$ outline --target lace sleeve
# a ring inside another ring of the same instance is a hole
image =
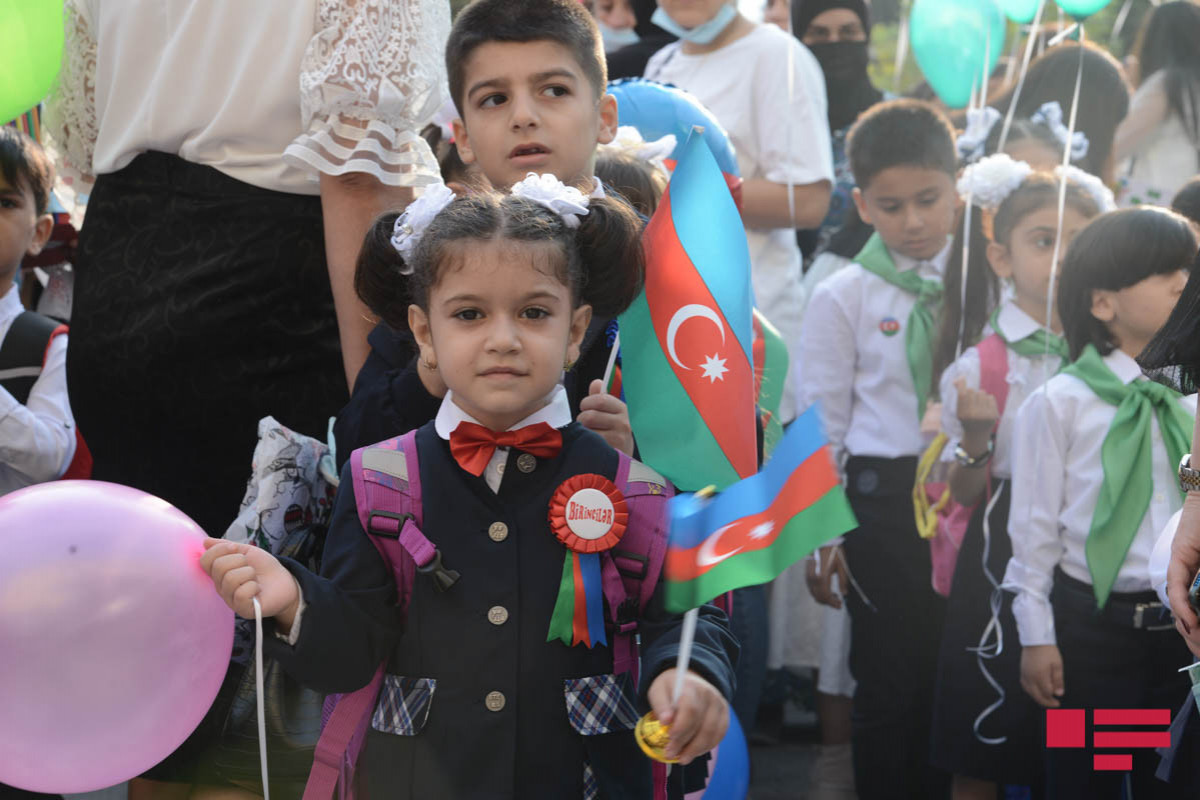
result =
[[[58,167],[65,177],[75,177],[90,183],[93,179],[93,154],[97,137],[97,122],[95,106],[95,77],[97,58],[97,48],[86,6],[76,0],[68,0],[65,11],[65,40],[60,71],[45,108],[46,129],[63,158]]]
[[[389,186],[420,186],[439,178],[436,160],[417,130],[429,121],[442,102],[446,80],[442,49],[451,25],[447,0],[319,0],[315,30],[301,64],[300,85],[303,120],[306,131],[286,148],[284,159],[303,169],[333,175],[355,172],[370,173]]]

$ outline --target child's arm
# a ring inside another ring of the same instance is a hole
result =
[[[958,377],[954,383],[956,417],[962,429],[961,446],[971,458],[980,458],[986,455],[992,435],[999,417],[999,410],[995,398],[987,392],[969,387],[964,377]],[[986,462],[979,466],[965,467],[956,460],[950,465],[948,481],[954,500],[963,505],[972,505],[979,502],[985,494],[989,472]]]
[[[639,632],[642,644],[641,695],[658,717],[672,726],[672,738],[667,752],[686,763],[716,746],[723,737],[728,723],[728,702],[733,693],[735,664],[739,647],[729,628],[727,616],[714,605],[700,606],[688,671],[678,705],[672,703],[679,639],[682,629],[682,616],[668,613],[662,605],[662,587],[660,583],[643,616]]]
[[[66,374],[67,334],[56,337],[51,341],[43,368],[24,405],[20,404],[8,391],[0,386],[0,463],[25,477],[30,484],[55,480],[62,475],[73,455],[76,442],[75,425],[68,397]]]
[[[1021,684],[1034,700],[1047,707],[1057,707],[1065,688],[1061,655],[1056,645],[1053,611],[1049,597],[1055,567],[1064,555],[1058,524],[1065,490],[1065,467],[1067,451],[1067,424],[1059,415],[1047,393],[1039,389],[1029,397],[1019,411],[1014,432],[1012,497],[1008,529],[1013,551],[1003,583],[1017,592],[1013,610],[1022,647]]]

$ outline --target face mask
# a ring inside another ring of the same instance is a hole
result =
[[[827,82],[831,87],[854,82],[866,75],[869,61],[868,43],[864,42],[838,42],[814,44],[808,46],[820,65]]]
[[[610,53],[638,42],[640,38],[634,29],[630,28],[619,29],[611,28],[598,20],[597,25],[601,34],[605,51]]]
[[[682,40],[700,45],[710,44],[733,20],[738,12],[733,4],[725,3],[712,19],[693,28],[686,28],[679,24],[660,7],[656,9],[651,19],[652,23]]]

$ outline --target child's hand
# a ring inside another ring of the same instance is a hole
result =
[[[1064,694],[1063,663],[1060,651],[1056,645],[1027,646],[1022,649],[1020,667],[1020,677],[1021,685],[1028,695],[1041,705],[1048,708],[1055,708],[1060,706],[1059,698]]]
[[[201,566],[212,579],[215,587],[227,605],[243,618],[254,619],[253,598],[258,596],[263,617],[276,617],[278,624],[283,631],[290,629],[299,603],[300,592],[295,578],[270,552],[254,546],[206,537],[204,542],[206,550],[201,560]]]
[[[920,431],[922,435],[932,437],[941,431],[941,416],[942,404],[938,402],[928,402],[925,413],[920,424]]]
[[[687,671],[678,704],[673,706],[670,699],[674,690],[676,670],[672,668],[664,671],[655,678],[648,691],[648,698],[655,716],[663,723],[670,726],[670,740],[666,750],[667,758],[677,758],[685,765],[718,745],[725,735],[729,719],[729,704],[714,686],[694,672]]]
[[[963,427],[965,438],[977,439],[981,437],[985,439],[990,436],[999,418],[998,404],[992,395],[984,391],[969,388],[964,379],[960,377],[954,383],[957,393],[957,416]]]
[[[843,603],[841,595],[832,586],[833,577],[837,577],[839,587],[845,587],[849,585],[844,559],[839,545],[830,545],[819,549],[815,555],[820,561],[820,569],[818,570],[816,560],[809,560],[806,566],[806,582],[811,595],[818,603],[840,609]]]
[[[594,379],[590,385],[588,396],[581,401],[578,422],[585,427],[601,435],[610,446],[632,456],[635,449],[627,405],[618,398],[606,393],[601,379]]]

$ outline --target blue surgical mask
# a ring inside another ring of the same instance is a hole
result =
[[[610,53],[640,41],[640,37],[633,28],[614,29],[597,20],[597,25],[601,34],[605,51]]]
[[[733,3],[725,3],[712,19],[693,28],[685,28],[673,19],[661,6],[657,8],[651,18],[651,22],[671,34],[685,41],[700,45],[705,45],[710,43],[733,21],[738,11]]]

